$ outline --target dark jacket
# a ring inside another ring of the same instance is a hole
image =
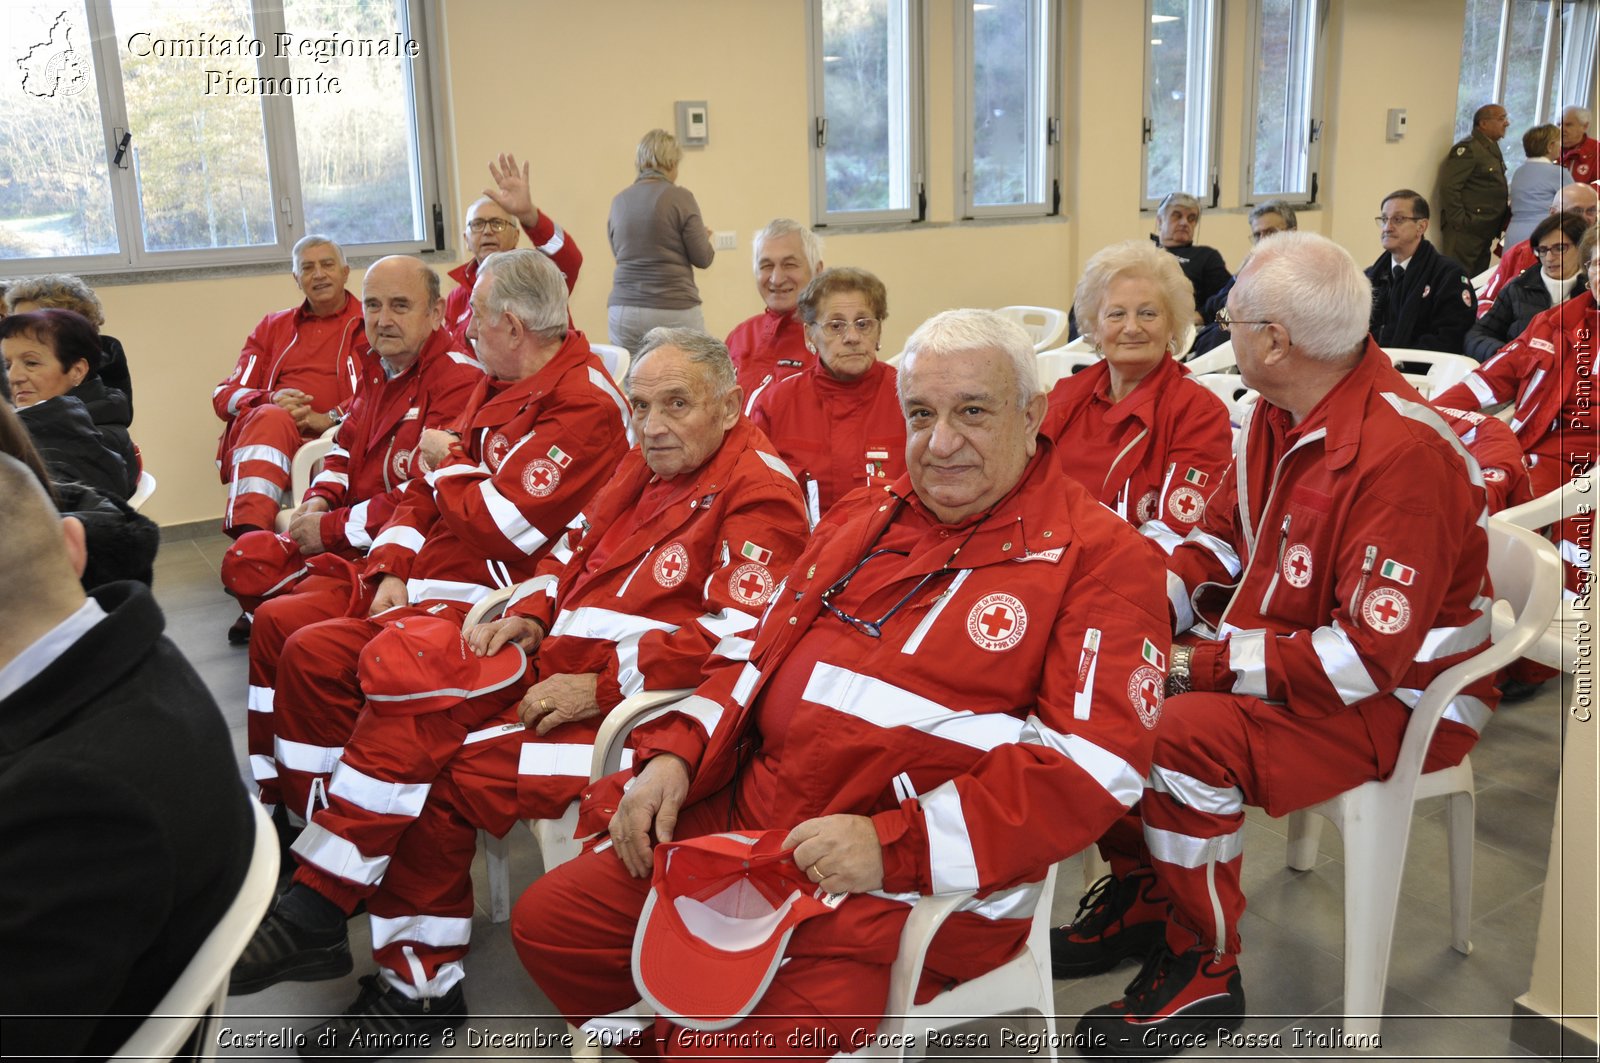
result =
[[[87,592],[111,582],[133,580],[149,586],[153,580],[153,565],[160,541],[159,527],[150,519],[139,514],[121,500],[79,483],[54,483],[59,513],[77,518],[86,529],[87,563],[81,582]]]
[[[91,375],[69,393],[84,402],[104,442],[123,458],[129,477],[126,492],[119,492],[119,497],[126,498],[136,490],[140,473],[140,462],[129,432],[132,418],[132,407],[128,396],[118,389],[109,386],[97,375]]]
[[[106,387],[120,391],[126,396],[129,418],[131,423],[133,411],[133,393],[130,369],[123,346],[117,338],[101,333],[99,338],[102,355],[101,364],[97,372]]]
[[[130,496],[138,475],[136,469],[130,477],[128,459],[106,439],[82,399],[71,393],[18,409],[17,413],[44,461],[54,482],[79,482],[108,495],[124,499]]]
[[[1369,328],[1379,346],[1462,353],[1466,333],[1475,321],[1475,295],[1462,264],[1441,254],[1424,238],[1403,272],[1402,283],[1396,291],[1391,276],[1392,257],[1386,250],[1366,272],[1373,286],[1373,303]]]
[[[1464,353],[1481,363],[1494,356],[1500,348],[1521,334],[1533,317],[1553,306],[1550,294],[1541,277],[1542,266],[1536,262],[1503,288],[1490,309],[1476,321],[1466,336]],[[1580,294],[1587,289],[1581,272],[1568,297]]]
[[[0,705],[0,898],[0,995],[5,1001],[0,1040],[7,1055],[101,1058],[115,1050],[164,995],[236,895],[250,860],[254,834],[249,804],[221,712],[196,673],[163,633],[164,618],[146,588],[127,583],[104,586],[93,595],[109,615]]]
[[[1222,256],[1216,249],[1201,244],[1163,248],[1178,259],[1185,276],[1189,279],[1193,288],[1197,313],[1203,311],[1208,301],[1229,283],[1231,275]],[[1159,237],[1152,235],[1152,241],[1160,246]]]

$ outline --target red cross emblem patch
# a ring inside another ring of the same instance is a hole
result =
[[[406,449],[401,449],[394,452],[391,461],[391,467],[396,481],[403,481],[409,478],[413,452]]]
[[[1128,697],[1142,724],[1149,730],[1156,726],[1164,699],[1164,679],[1154,667],[1143,665],[1135,670],[1130,676],[1127,687]]]
[[[1027,615],[1022,602],[1011,595],[997,593],[983,597],[970,609],[967,621],[968,635],[979,648],[994,652],[1010,649],[1020,641],[1027,627]]]
[[[1396,634],[1408,626],[1411,615],[1411,608],[1405,595],[1395,588],[1383,587],[1370,592],[1362,603],[1361,614],[1366,623],[1375,630],[1384,634]]]
[[[1304,588],[1311,582],[1313,570],[1311,550],[1303,544],[1295,543],[1286,551],[1282,565],[1282,574],[1290,585],[1297,588]]]
[[[1135,524],[1142,524],[1154,517],[1157,498],[1157,491],[1152,488],[1144,493],[1135,505]]]
[[[673,542],[663,549],[657,557],[653,567],[654,578],[662,587],[670,589],[682,583],[688,575],[689,567],[689,557],[685,548],[681,543]]]
[[[1197,489],[1187,486],[1180,486],[1172,491],[1167,500],[1168,510],[1175,519],[1186,524],[1193,524],[1200,520],[1204,510],[1204,497]]]
[[[560,479],[560,469],[550,459],[538,458],[530,462],[524,469],[522,476],[522,486],[528,494],[537,497],[549,496],[558,486]]]
[[[497,471],[510,451],[511,444],[507,436],[497,431],[490,436],[485,447],[485,459],[491,471]]]
[[[731,593],[736,600],[743,604],[754,607],[763,606],[770,598],[773,588],[773,580],[767,568],[760,563],[750,562],[739,566],[729,577]]]

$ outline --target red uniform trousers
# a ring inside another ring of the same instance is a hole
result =
[[[358,682],[357,667],[362,649],[386,624],[418,615],[437,615],[460,624],[470,606],[462,602],[446,601],[389,609],[378,618],[344,617],[342,607],[337,617],[294,630],[284,642],[278,665],[277,686],[273,701],[275,730],[274,748],[280,796],[290,810],[309,819],[317,806],[326,806],[328,780],[366,703]]]
[[[241,412],[232,430],[231,468],[225,471],[228,482],[228,499],[224,519],[224,532],[235,538],[252,529],[273,530],[278,511],[289,501],[293,455],[305,439],[289,413],[269,401]]]
[[[296,583],[292,592],[267,600],[254,611],[248,661],[247,748],[253,778],[259,788],[259,800],[270,807],[281,801],[274,747],[277,674],[285,643],[291,634],[324,620],[345,616],[351,607],[352,585],[348,580],[313,572]],[[290,806],[297,816],[304,812],[304,806]]]
[[[887,1002],[890,966],[907,907],[898,906],[887,953],[864,942],[858,956],[839,955],[837,948],[813,945],[808,939],[826,937],[827,918],[811,920],[796,928],[772,983],[747,1018],[711,1037],[658,1018],[648,1044],[633,1042],[616,1046],[637,1058],[759,1058],[825,1059],[855,1048],[878,1026]],[[518,902],[512,912],[512,939],[521,960],[561,1013],[576,1025],[629,1008],[641,1000],[632,975],[631,958],[635,931],[651,880],[633,879],[610,847],[590,851],[546,873]],[[742,807],[730,810],[731,788],[683,808],[675,832],[676,840],[747,827]],[[871,898],[853,898],[845,904],[871,902]]]
[[[1196,691],[1167,700],[1157,732],[1150,782],[1137,808],[1143,824],[1143,844],[1137,854],[1119,853],[1124,869],[1136,861],[1153,867],[1163,892],[1171,898],[1172,910],[1167,926],[1167,943],[1175,953],[1202,946],[1240,952],[1238,923],[1246,904],[1240,883],[1244,805],[1255,805],[1276,817],[1302,809],[1392,771],[1410,714],[1393,698],[1375,698],[1361,708],[1318,717],[1299,716],[1283,706],[1232,693]],[[1460,761],[1461,742],[1435,741],[1425,771]]]

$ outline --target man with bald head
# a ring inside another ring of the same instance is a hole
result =
[[[1442,254],[1465,265],[1470,276],[1478,274],[1489,265],[1491,246],[1509,219],[1509,188],[1505,166],[1499,143],[1510,125],[1505,107],[1491,102],[1475,111],[1471,135],[1452,146],[1439,171],[1439,200]]]
[[[458,286],[448,294],[444,310],[444,322],[464,350],[471,350],[467,334],[472,314],[470,300],[483,261],[492,254],[517,248],[521,231],[526,233],[534,249],[550,258],[563,276],[569,295],[575,285],[583,261],[581,252],[572,237],[534,205],[529,187],[529,163],[519,166],[513,154],[503,153],[488,165],[493,186],[484,189],[483,195],[468,207],[462,236],[473,257],[448,273]]]
[[[1534,264],[1537,258],[1529,241],[1525,240],[1506,250],[1479,294],[1476,311],[1480,318],[1492,307],[1502,288]],[[1589,226],[1593,226],[1600,215],[1600,193],[1595,185],[1575,182],[1563,186],[1552,199],[1549,213],[1555,214],[1567,211],[1581,215]]]
[[[1571,174],[1574,181],[1593,184],[1600,183],[1600,141],[1589,135],[1593,114],[1586,108],[1578,106],[1569,106],[1563,110],[1561,118],[1561,153],[1557,162]]]
[[[324,465],[287,523],[286,541],[265,530],[243,536],[229,554],[252,559],[274,558],[304,570],[306,559],[332,554],[255,606],[250,644],[247,731],[252,772],[265,805],[278,805],[271,722],[278,662],[287,635],[311,623],[346,614],[351,602],[348,567],[328,560],[360,561],[395,512],[411,480],[424,472],[415,456],[425,429],[454,426],[485,376],[481,364],[458,349],[454,338],[442,325],[439,275],[416,257],[390,256],[373,263],[364,277],[362,303],[364,335],[357,349],[357,387]],[[223,565],[224,584],[244,602],[255,596],[234,574],[251,566]]]
[[[6,957],[0,988],[6,1001],[2,1036],[7,1055],[102,1058],[115,1051],[169,989],[236,895],[250,860],[254,828],[221,715],[201,680],[163,633],[164,618],[144,585],[128,582],[105,584],[86,597],[78,581],[86,560],[83,528],[74,517],[61,518],[33,472],[11,456],[0,455],[0,731],[0,951]]]

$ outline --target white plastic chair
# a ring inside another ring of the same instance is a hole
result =
[[[1237,360],[1230,340],[1213,349],[1182,363],[1195,375],[1228,371],[1237,372]]]
[[[1068,326],[1068,312],[1052,308],[1024,305],[1014,305],[999,308],[996,312],[1011,320],[1028,332],[1032,339],[1036,353],[1047,351],[1065,334]]]
[[[1241,376],[1233,373],[1203,373],[1195,375],[1193,379],[1216,395],[1227,407],[1231,423],[1236,427],[1242,424],[1244,413],[1259,399],[1259,394],[1245,385]]]
[[[1330,820],[1344,835],[1345,926],[1344,1031],[1357,1042],[1377,1045],[1401,882],[1415,801],[1445,795],[1448,834],[1453,948],[1469,955],[1474,823],[1474,787],[1470,757],[1455,766],[1422,775],[1423,761],[1444,709],[1469,682],[1496,672],[1525,653],[1546,628],[1561,598],[1562,568],[1553,546],[1535,534],[1493,518],[1489,522],[1489,569],[1496,597],[1508,604],[1513,620],[1485,651],[1449,668],[1428,685],[1410,717],[1393,774],[1387,780],[1371,781],[1288,817],[1288,866],[1308,871],[1317,857],[1320,822],[1313,815]]]
[[[141,472],[139,478],[135,492],[128,498],[127,503],[133,510],[138,511],[155,492],[158,485],[157,480],[148,470]]]
[[[1038,376],[1041,389],[1047,392],[1061,379],[1097,363],[1102,360],[1102,356],[1087,347],[1076,350],[1072,349],[1078,341],[1074,341],[1073,345],[1044,352],[1038,355]]]
[[[1526,656],[1546,666],[1570,673],[1575,671],[1580,659],[1575,651],[1580,644],[1579,635],[1589,631],[1593,623],[1592,610],[1580,609],[1578,599],[1565,597],[1550,625]],[[1497,519],[1535,532],[1576,513],[1580,502],[1593,506],[1595,484],[1593,472],[1574,478],[1559,488],[1520,505],[1508,508],[1495,515]],[[1600,551],[1590,549],[1590,587],[1600,587],[1596,574],[1600,569]],[[1497,611],[1495,618],[1497,631],[1509,622],[1504,611]]]
[[[619,388],[624,387],[624,379],[631,360],[630,352],[620,345],[591,343],[590,348],[601,360]]]
[[[286,532],[289,525],[289,516],[303,499],[316,475],[320,472],[324,461],[335,445],[334,440],[340,425],[334,424],[319,437],[301,444],[297,449],[291,461],[290,505],[279,511],[275,521],[275,530],[280,533]]]
[[[197,1055],[188,1058],[216,1059],[217,1029],[223,1016],[231,970],[266,913],[276,886],[279,861],[278,836],[263,806],[252,801],[255,837],[250,865],[238,894],[172,987],[111,1059],[172,1059],[198,1027],[203,1027],[196,1041]]]
[[[1427,366],[1426,374],[1420,378],[1414,373],[1405,374],[1424,397],[1430,398],[1459,382],[1479,366],[1476,361],[1464,355],[1417,349],[1391,348],[1385,350],[1392,362]]]

